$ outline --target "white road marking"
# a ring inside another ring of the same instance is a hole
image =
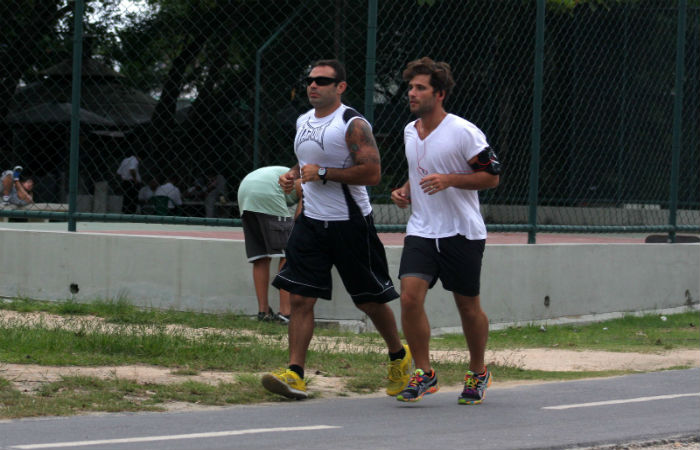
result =
[[[262,428],[239,430],[172,435],[152,436],[112,439],[67,442],[36,444],[18,445],[10,447],[17,449],[44,449],[98,445],[148,442],[189,439],[210,438],[250,434],[280,432],[299,431],[309,431],[340,428],[340,426],[315,425],[313,426],[287,427],[269,428]]]
[[[700,396],[700,393],[690,393],[686,394],[678,394],[643,397],[633,398],[629,399],[615,400],[585,403],[543,407],[542,409],[560,410],[576,408],[599,406],[630,403],[640,402],[644,402],[660,400],[679,398],[683,397]]]

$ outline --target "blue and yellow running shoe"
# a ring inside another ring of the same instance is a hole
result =
[[[435,371],[432,369],[432,376],[428,376],[422,369],[416,369],[405,389],[396,397],[398,401],[411,402],[415,402],[421,400],[423,396],[437,392],[439,389],[439,383]]]
[[[483,374],[477,375],[470,371],[466,372],[464,380],[464,388],[458,400],[458,404],[469,405],[478,404],[482,403],[485,396],[486,390],[492,383],[492,376],[489,370],[486,368]]]

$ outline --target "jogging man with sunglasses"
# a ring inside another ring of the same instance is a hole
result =
[[[483,363],[488,333],[488,318],[481,308],[479,295],[481,264],[485,246],[486,228],[479,207],[478,190],[496,187],[499,183],[500,166],[482,131],[466,120],[446,112],[443,105],[454,84],[449,64],[425,57],[408,64],[402,76],[408,84],[409,109],[419,118],[406,126],[404,131],[405,153],[408,164],[408,181],[400,188],[393,191],[391,198],[400,209],[412,205],[412,213],[408,223],[400,265],[402,328],[413,354],[416,368],[407,387],[396,398],[401,401],[414,402],[439,389],[437,376],[431,366],[429,356],[430,326],[424,307],[427,291],[440,279],[445,289],[452,292],[458,309],[470,357],[469,368],[465,375],[463,391],[458,399],[458,404],[477,404],[482,402],[487,388],[491,382],[491,374]]]
[[[407,346],[402,345],[394,315],[386,303],[398,297],[389,274],[385,250],[376,233],[366,186],[379,184],[381,174],[380,156],[369,122],[356,111],[341,103],[341,97],[347,87],[345,69],[338,60],[321,60],[314,63],[306,80],[308,97],[313,109],[297,118],[294,147],[298,162],[290,171],[280,176],[279,182],[285,192],[291,192],[296,179],[301,178],[303,191],[303,211],[296,220],[286,248],[287,261],[273,282],[274,287],[291,292],[291,315],[288,327],[289,345],[289,366],[263,376],[262,383],[267,390],[290,398],[303,399],[308,396],[304,375],[305,362],[314,327],[314,307],[319,297],[330,301],[332,295],[331,268],[335,266],[356,307],[366,313],[387,344],[389,356],[389,381],[386,389],[387,395],[396,395],[407,385],[412,369],[412,358]]]

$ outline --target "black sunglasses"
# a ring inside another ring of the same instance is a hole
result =
[[[307,85],[310,85],[315,82],[318,86],[326,86],[331,84],[340,82],[341,80],[334,78],[322,76],[317,76],[319,77],[306,77],[305,81]]]

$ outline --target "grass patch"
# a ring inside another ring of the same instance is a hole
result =
[[[694,311],[670,315],[651,314],[642,316],[629,316],[597,323],[544,326],[544,331],[540,325],[519,326],[490,332],[488,344],[489,349],[496,350],[522,348],[554,348],[576,350],[595,350],[619,352],[655,352],[674,349],[696,349],[700,341],[700,312]],[[451,334],[434,338],[431,344],[433,349],[452,349],[466,346],[462,334]]]
[[[9,385],[0,385],[0,417],[9,418],[40,416],[60,416],[91,412],[148,411],[162,411],[162,407],[148,401],[149,396],[145,394],[145,388],[133,382],[118,379],[114,380],[105,380],[89,377],[65,377],[61,381],[45,384],[38,392],[31,394],[21,393]]]
[[[249,328],[259,328],[249,317],[231,312],[218,314],[214,314],[186,311],[166,310],[137,307],[124,298],[120,298],[112,300],[97,300],[87,303],[80,303],[70,299],[58,302],[39,301],[23,298],[0,302],[0,309],[14,310],[20,312],[44,312],[61,315],[89,315],[102,318],[108,323],[123,324],[137,324],[160,325],[178,324],[198,328],[206,327],[224,329]],[[273,324],[264,324],[271,328]]]
[[[275,396],[264,390],[260,384],[258,377],[251,375],[240,375],[230,382],[213,385],[191,381],[171,385],[140,384],[124,379],[103,379],[79,376],[64,377],[59,381],[46,384],[36,393],[24,394],[13,388],[8,381],[0,378],[0,417],[9,418],[40,416],[61,416],[92,412],[164,411],[163,405],[172,402],[183,402],[202,405],[215,406],[252,403],[278,400]]]
[[[285,400],[262,389],[257,373],[287,365],[286,327],[254,320],[235,314],[211,314],[137,308],[124,299],[88,303],[66,302],[41,302],[22,299],[0,302],[0,308],[26,313],[45,312],[65,317],[64,323],[0,319],[0,361],[7,363],[29,363],[50,366],[116,366],[130,364],[142,364],[171,368],[170,373],[185,377],[198,375],[206,369],[232,372],[231,380],[213,385],[188,379],[174,384],[143,384],[121,379],[103,379],[80,376],[65,377],[56,382],[43,385],[38,391],[30,393],[20,392],[7,380],[0,378],[0,418],[74,414],[98,411],[160,411],[170,402],[183,402],[205,405],[223,405]],[[673,349],[697,349],[700,344],[700,312],[665,315],[665,321],[657,313],[640,317],[630,316],[598,323],[567,325],[514,327],[490,332],[489,349],[549,348],[635,352],[655,352]],[[319,327],[315,333],[322,347],[308,351],[307,377],[313,398],[315,382],[320,385],[323,377],[341,377],[345,384],[339,391],[347,393],[370,393],[383,390],[388,361],[383,346],[381,338],[375,333],[358,334]],[[517,360],[511,364],[491,367],[498,381],[521,380],[564,380],[625,374],[625,371],[581,372],[551,372],[519,369]],[[466,362],[435,362],[442,386],[459,385],[462,381]],[[433,337],[430,348],[466,352],[462,334]],[[345,345],[365,349],[359,352],[346,350]],[[84,320],[85,316],[101,317],[104,321]],[[170,325],[182,325],[174,329]]]
[[[276,400],[275,396],[262,388],[259,378],[253,375],[238,375],[229,383],[222,382],[215,385],[192,381],[168,385],[152,385],[148,387],[154,393],[151,400],[158,403],[183,402],[205,405],[216,405],[220,406],[236,404],[247,404]]]
[[[197,369],[189,367],[180,367],[182,368],[177,368],[171,371],[171,374],[175,375],[184,376],[189,376],[198,375],[202,372],[201,371]]]
[[[41,324],[13,326],[0,322],[0,361],[15,363],[30,363],[44,365],[83,366],[145,364],[177,368],[184,367],[190,370],[237,370],[241,367],[252,372],[268,368],[271,364],[286,365],[286,351],[281,348],[275,348],[270,345],[257,342],[252,337],[232,334],[205,333],[192,338],[180,332],[170,332],[162,328],[128,327],[105,329],[100,325],[84,325],[75,331],[58,328],[43,328]]]

